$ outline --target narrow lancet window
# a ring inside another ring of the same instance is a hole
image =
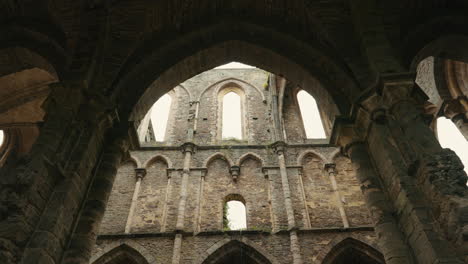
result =
[[[451,120],[444,117],[437,118],[437,130],[438,138],[440,143],[443,148],[449,148],[457,154],[461,160],[465,168],[465,170],[468,174],[468,142],[461,133]]]
[[[223,96],[222,122],[222,139],[242,139],[242,129],[241,106],[241,98],[236,92],[230,92]]]
[[[305,132],[307,138],[326,138],[325,132],[323,126],[317,104],[315,100],[308,92],[302,90],[297,93],[297,98],[302,118]]]
[[[244,230],[247,228],[246,219],[246,208],[243,202],[236,200],[230,200],[224,204],[224,212],[223,221],[224,229],[227,230]]]
[[[171,103],[171,96],[166,94],[160,98],[153,106],[150,111],[151,111],[151,122],[152,128],[150,127],[148,128],[154,130],[154,136],[156,141],[165,141],[165,134],[167,126],[169,115]]]

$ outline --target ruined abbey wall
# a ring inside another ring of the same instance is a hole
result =
[[[190,78],[170,92],[172,103],[164,142],[142,142],[140,150],[132,151],[129,159],[119,168],[100,231],[91,263],[122,244],[128,245],[156,263],[171,263],[174,252],[174,236],[181,233],[180,263],[200,263],[232,241],[239,241],[261,253],[272,263],[292,263],[293,255],[292,248],[297,248],[304,263],[318,263],[341,242],[347,239],[358,241],[372,248],[377,248],[373,225],[356,177],[356,170],[348,158],[339,153],[339,149],[328,144],[326,140],[306,140],[297,102],[289,92],[283,108],[285,143],[285,170],[288,182],[286,187],[283,179],[276,146],[271,144],[276,141],[274,134],[276,128],[273,119],[276,110],[272,105],[271,89],[277,89],[269,83],[269,73],[259,69],[215,69]],[[220,91],[238,87],[242,92],[244,137],[240,140],[221,140],[220,135]],[[225,200],[232,195],[240,197],[245,201],[247,217],[247,231],[223,231],[223,208]],[[181,192],[184,187],[184,166],[185,154],[181,145],[189,141],[193,142],[194,146],[190,161],[186,200],[182,231],[177,225],[180,208]],[[291,232],[297,233],[298,243],[291,243]],[[292,216],[287,210],[287,203],[292,204]],[[289,188],[290,196],[285,196],[284,188]]]

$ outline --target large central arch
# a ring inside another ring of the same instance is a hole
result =
[[[183,81],[202,72],[231,61],[238,61],[259,67],[275,74],[287,77],[292,82],[297,84],[316,97],[319,104],[328,105],[333,115],[349,113],[352,103],[361,93],[358,84],[352,73],[343,61],[333,56],[330,47],[325,47],[317,40],[311,44],[297,39],[292,36],[273,29],[238,20],[226,20],[221,23],[206,25],[189,33],[178,35],[168,33],[164,36],[160,33],[156,36],[144,40],[140,47],[127,61],[125,65],[121,70],[120,78],[115,81],[107,93],[116,98],[122,118],[133,120],[140,120],[158,98]]]

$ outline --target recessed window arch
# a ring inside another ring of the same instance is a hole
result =
[[[316,102],[314,98],[307,92],[303,90],[299,90],[297,94],[297,98],[305,132],[306,138],[311,139],[317,139],[326,138],[325,132],[318,107]]]
[[[243,230],[247,229],[247,215],[246,211],[245,200],[240,195],[232,194],[227,196],[223,205],[223,230]]]
[[[437,120],[437,132],[438,138],[440,143],[443,148],[449,148],[455,152],[459,157],[463,164],[467,173],[468,173],[468,143],[462,134],[454,124],[451,120],[444,117],[439,117]]]
[[[220,110],[219,115],[220,139],[225,140],[242,140],[245,138],[244,111],[244,91],[240,88],[234,85],[228,85],[220,90],[218,95],[219,107]]]

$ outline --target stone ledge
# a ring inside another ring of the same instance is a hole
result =
[[[203,231],[198,233],[190,232],[165,232],[143,233],[121,234],[101,234],[97,236],[97,239],[104,239],[127,238],[137,238],[160,237],[174,237],[175,235],[180,233],[184,236],[205,236],[230,235],[252,235],[261,234],[266,235],[285,234],[289,234],[290,231],[283,229],[276,232],[272,232],[260,230],[237,230],[225,231],[221,230]],[[302,229],[297,229],[298,234],[317,233],[347,232],[362,231],[374,231],[374,226],[359,226],[357,227],[351,227],[347,228],[339,227],[322,228]]]

